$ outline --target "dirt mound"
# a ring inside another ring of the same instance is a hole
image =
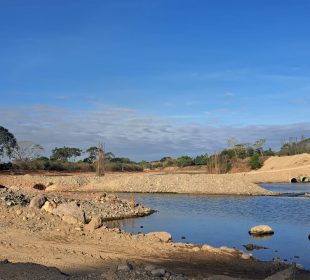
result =
[[[301,155],[287,156],[281,156],[283,157],[275,156],[271,157],[265,161],[264,166],[258,171],[266,171],[284,169],[295,168],[310,165],[310,154],[299,154]]]

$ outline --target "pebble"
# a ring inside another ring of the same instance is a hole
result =
[[[162,268],[157,268],[159,269],[155,269],[151,270],[151,275],[157,277],[161,277],[165,275],[166,271],[166,270]]]
[[[130,263],[127,263],[123,264],[119,264],[117,268],[118,271],[127,271],[127,272],[132,270],[133,268],[133,267]]]
[[[155,269],[156,267],[153,265],[149,265],[145,266],[145,268],[146,271],[151,271]]]

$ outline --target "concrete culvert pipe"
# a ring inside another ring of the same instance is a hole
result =
[[[300,181],[304,183],[309,182],[309,178],[306,176],[301,176]]]
[[[290,179],[290,182],[293,183],[297,183],[298,182],[297,178],[294,177]]]

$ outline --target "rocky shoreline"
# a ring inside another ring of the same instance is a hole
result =
[[[33,279],[33,277],[44,279],[157,279],[175,280],[180,279],[263,279],[277,273],[298,275],[298,279],[307,279],[308,273],[283,261],[263,262],[256,260],[252,255],[236,249],[224,247],[216,248],[208,245],[198,246],[193,244],[175,243],[171,241],[171,234],[163,232],[133,235],[116,228],[108,228],[105,224],[106,220],[141,216],[151,214],[154,210],[138,205],[132,200],[121,200],[115,194],[75,192],[60,192],[27,188],[9,188],[2,185],[0,189],[0,279]],[[283,279],[281,278],[267,278],[271,279]]]

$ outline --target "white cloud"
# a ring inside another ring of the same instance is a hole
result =
[[[45,106],[22,106],[0,107],[0,113],[1,125],[13,132],[19,140],[29,139],[36,143],[40,144],[49,152],[53,147],[67,145],[85,148],[105,141],[107,149],[120,156],[127,156],[135,160],[145,159],[150,160],[159,158],[166,155],[177,156],[184,154],[194,155],[209,152],[217,151],[225,147],[227,138],[235,137],[241,142],[253,142],[259,138],[267,138],[267,146],[278,148],[282,140],[289,137],[310,136],[310,122],[284,125],[276,125],[228,126],[216,122],[212,125],[209,121],[207,124],[195,123],[191,119],[191,123],[182,123],[176,122],[175,118],[144,115],[137,111],[131,109],[97,104],[92,111],[80,110],[66,110],[62,108]]]

